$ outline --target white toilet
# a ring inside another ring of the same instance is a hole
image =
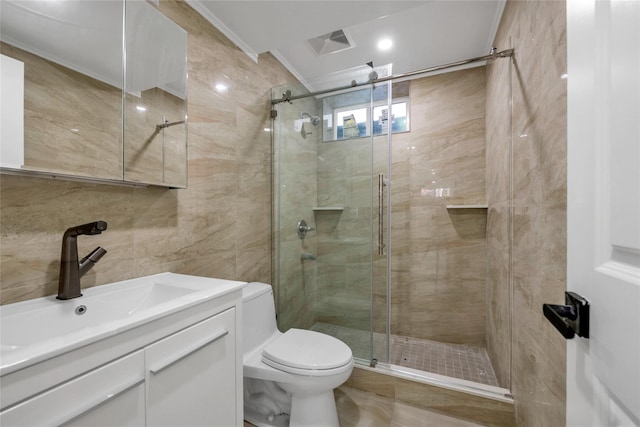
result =
[[[353,359],[351,349],[339,339],[313,331],[294,329],[282,333],[277,329],[273,293],[270,285],[254,282],[243,288],[243,322],[244,344],[243,372],[244,378],[244,419],[258,426],[327,427],[339,427],[333,389],[344,383],[349,377],[353,369]]]

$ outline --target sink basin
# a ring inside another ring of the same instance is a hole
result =
[[[0,374],[4,374],[47,357],[51,357],[114,334],[233,291],[245,283],[240,282],[167,273],[155,275],[84,289],[82,297],[64,301],[58,300],[53,296],[0,306]]]
[[[70,334],[86,329],[98,327],[112,321],[122,320],[142,311],[194,292],[196,290],[159,283],[152,282],[111,291],[103,294],[83,297],[72,300],[68,302],[54,301],[39,308],[22,311],[2,317],[2,348],[14,349],[50,339],[61,333]]]

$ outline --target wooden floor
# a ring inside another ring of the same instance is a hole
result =
[[[480,425],[448,416],[435,412],[400,403],[384,397],[345,386],[342,386],[335,390],[336,403],[341,427],[476,427]],[[245,422],[245,427],[252,427],[252,424]]]

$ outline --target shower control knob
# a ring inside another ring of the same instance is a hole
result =
[[[297,229],[297,234],[300,240],[305,239],[307,232],[316,230],[314,229],[316,228],[307,225],[306,221],[303,219],[299,221],[298,220],[296,231]]]

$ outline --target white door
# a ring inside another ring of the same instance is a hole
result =
[[[577,337],[567,342],[567,426],[640,426],[640,0],[569,0],[567,4],[568,42],[568,289],[585,297],[590,303],[590,339]]]

